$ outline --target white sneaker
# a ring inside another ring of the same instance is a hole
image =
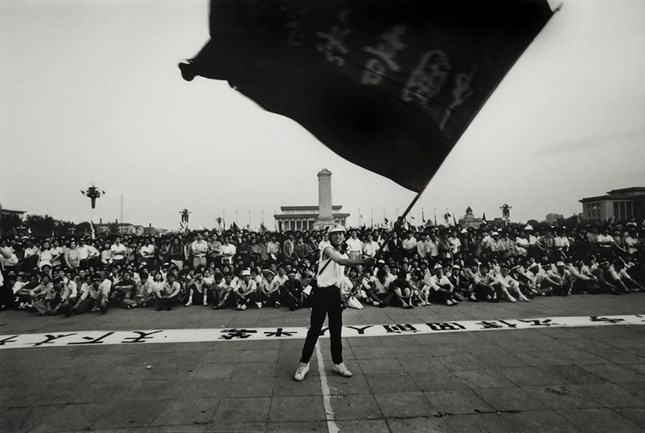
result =
[[[256,302],[256,305],[258,309],[261,309],[262,307],[262,302]]]
[[[303,363],[301,362],[293,378],[297,381],[302,381],[309,370],[309,364],[307,363]]]
[[[185,305],[185,307],[189,307],[192,306],[192,301],[188,301]]]
[[[344,363],[339,363],[341,364],[334,364],[332,371],[344,377],[352,377],[352,374],[345,365]]]
[[[245,310],[247,309],[247,305],[246,304],[242,304],[240,307],[240,310]]]

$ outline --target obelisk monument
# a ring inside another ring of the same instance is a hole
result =
[[[314,229],[323,229],[335,225],[332,209],[331,180],[332,173],[328,169],[323,169],[316,175],[318,176],[319,202],[318,206],[319,214],[318,218],[314,225]]]

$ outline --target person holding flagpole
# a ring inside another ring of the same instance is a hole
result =
[[[342,225],[336,225],[328,230],[328,240],[320,243],[319,248],[319,257],[317,278],[310,297],[311,301],[311,312],[310,325],[301,355],[300,364],[293,378],[297,381],[302,381],[309,370],[309,361],[312,355],[326,316],[329,316],[329,326],[332,360],[334,364],[333,371],[338,374],[345,377],[349,377],[353,375],[343,362],[341,337],[343,304],[340,287],[345,277],[344,270],[345,266],[355,266],[359,265],[372,266],[375,262],[374,258],[356,259],[349,258],[343,247],[346,230]]]

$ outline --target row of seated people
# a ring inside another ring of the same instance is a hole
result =
[[[216,309],[234,308],[239,309],[286,306],[291,310],[307,307],[313,279],[316,275],[316,263],[302,263],[297,266],[272,264],[269,268],[234,266],[189,268],[181,269],[168,263],[153,271],[143,265],[138,269],[125,265],[113,266],[107,269],[77,269],[57,268],[31,274],[9,272],[6,283],[11,287],[13,305],[18,308],[49,315],[60,314],[67,316],[93,311],[104,313],[113,305],[131,309],[155,306],[159,310],[169,310],[176,306],[206,305]],[[415,261],[405,258],[400,262],[380,260],[375,267],[348,268],[342,285],[343,301],[347,307],[361,309],[366,305],[410,308],[435,304],[453,306],[466,301],[474,302],[527,301],[537,296],[565,295],[583,293],[602,293],[623,294],[644,290],[642,269],[638,264],[620,257],[609,260],[590,255],[582,259],[552,262],[545,257],[541,262],[531,258],[466,262],[446,259],[432,263],[426,260]]]

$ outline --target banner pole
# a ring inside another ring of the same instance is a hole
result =
[[[407,215],[419,199],[429,184],[431,179],[429,179],[420,191],[416,195],[407,207],[401,216],[397,218],[392,229],[388,233],[375,255],[375,259],[379,258],[384,248],[393,235],[394,232],[400,228],[403,224]]]

